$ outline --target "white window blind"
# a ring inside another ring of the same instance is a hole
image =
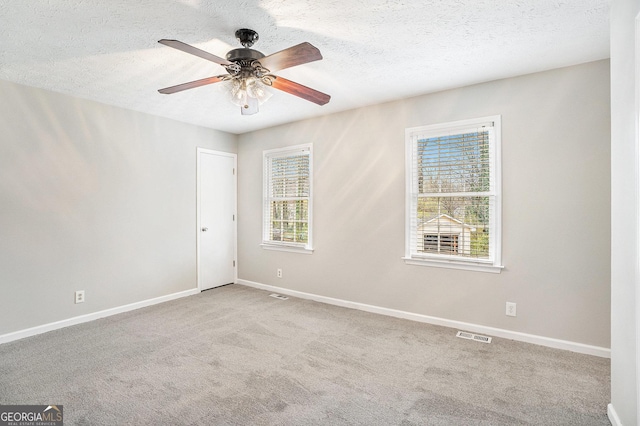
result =
[[[263,246],[311,250],[311,214],[312,170],[311,145],[300,145],[283,149],[264,151],[264,183],[263,230]]]
[[[476,269],[483,270],[483,264],[500,268],[500,221],[499,146],[500,116],[481,119],[407,129],[406,135],[407,155],[407,222],[405,259],[420,264],[453,267],[474,264]]]

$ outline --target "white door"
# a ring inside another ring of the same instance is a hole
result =
[[[198,286],[201,291],[235,282],[236,272],[236,189],[236,155],[199,148],[197,152],[198,162],[198,213],[197,217],[198,253]]]

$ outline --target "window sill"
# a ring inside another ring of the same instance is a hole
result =
[[[312,249],[300,246],[283,245],[275,244],[262,243],[260,244],[263,249],[267,250],[280,251],[296,253],[312,255],[314,250]]]
[[[505,266],[499,266],[487,263],[483,263],[466,261],[443,259],[434,259],[403,257],[405,264],[423,266],[444,268],[464,270],[475,271],[479,272],[500,273]]]

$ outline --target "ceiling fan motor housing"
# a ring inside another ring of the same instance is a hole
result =
[[[246,61],[250,62],[252,61],[261,59],[265,57],[265,55],[258,51],[253,49],[247,48],[238,48],[230,51],[226,54],[226,59],[231,62]]]
[[[230,75],[236,78],[246,79],[252,77],[260,79],[270,72],[268,70],[261,66],[258,60],[265,57],[265,55],[258,51],[247,48],[238,48],[227,53],[226,57],[228,61],[233,62],[235,66],[230,66],[226,68]]]

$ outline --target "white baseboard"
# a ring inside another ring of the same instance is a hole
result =
[[[246,280],[238,279],[237,283],[243,285],[296,297],[353,309],[405,319],[463,330],[508,339],[586,354],[610,359],[610,349],[573,342],[518,332],[436,317],[370,305],[302,292]]]
[[[145,307],[196,294],[201,291],[196,288],[155,298],[133,303],[126,305],[79,316],[18,331],[2,335],[0,335],[0,344],[5,343],[43,333],[63,328],[126,312]]]
[[[607,405],[607,412],[610,423],[611,422],[612,426],[623,426],[616,412],[611,403]]]

